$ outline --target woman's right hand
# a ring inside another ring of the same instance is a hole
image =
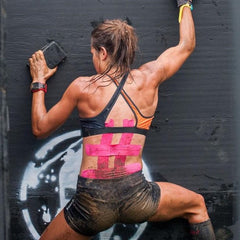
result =
[[[44,84],[45,84],[48,79],[56,72],[57,68],[56,66],[54,69],[50,69],[47,65],[43,52],[40,50],[33,54],[31,58],[29,58],[30,67],[30,71],[32,78],[32,82],[40,82]]]

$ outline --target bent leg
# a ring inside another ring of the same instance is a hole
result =
[[[158,208],[156,214],[151,217],[148,221],[167,221],[174,218],[180,217],[188,220],[191,229],[191,233],[194,239],[199,240],[215,240],[215,237],[211,222],[208,215],[207,210],[204,199],[201,195],[180,186],[171,183],[165,182],[157,182],[161,190],[161,196]]]
[[[39,240],[90,240],[91,238],[92,237],[82,235],[78,233],[71,229],[71,228],[67,223],[64,216],[63,209],[53,220],[46,229],[41,236]]]
[[[160,202],[158,207],[157,212],[153,217],[151,217],[150,221],[166,221],[175,218],[179,217],[187,219],[191,223],[197,223],[205,221],[209,219],[209,218],[203,197],[201,195],[189,190],[175,184],[170,183],[166,182],[157,182],[161,190],[161,195]]]

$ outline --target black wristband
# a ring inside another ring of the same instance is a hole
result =
[[[190,3],[188,4],[192,5],[192,0],[177,0],[177,3],[178,7],[179,7],[185,4]]]
[[[32,93],[35,92],[40,91],[44,91],[46,94],[47,90],[47,84],[44,84],[40,82],[35,82],[31,83],[30,89]]]

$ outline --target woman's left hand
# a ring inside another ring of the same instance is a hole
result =
[[[56,66],[54,69],[50,69],[47,65],[43,52],[40,50],[33,54],[31,58],[29,58],[30,67],[30,71],[32,78],[32,82],[40,82],[44,84],[45,84],[48,79],[56,72],[57,68]]]

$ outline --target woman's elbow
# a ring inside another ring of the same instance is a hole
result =
[[[196,40],[195,36],[193,37],[187,42],[185,43],[187,44],[185,44],[188,49],[188,51],[192,53],[194,50],[196,46]]]
[[[194,39],[190,40],[192,41],[188,41],[180,43],[181,48],[183,52],[185,52],[188,56],[191,55],[194,50],[196,46],[196,40]]]
[[[194,38],[195,39],[191,42],[190,47],[191,54],[195,49],[196,45],[196,39]]]
[[[47,137],[49,135],[45,132],[40,130],[41,129],[36,128],[32,128],[32,134],[38,139],[43,139]]]

